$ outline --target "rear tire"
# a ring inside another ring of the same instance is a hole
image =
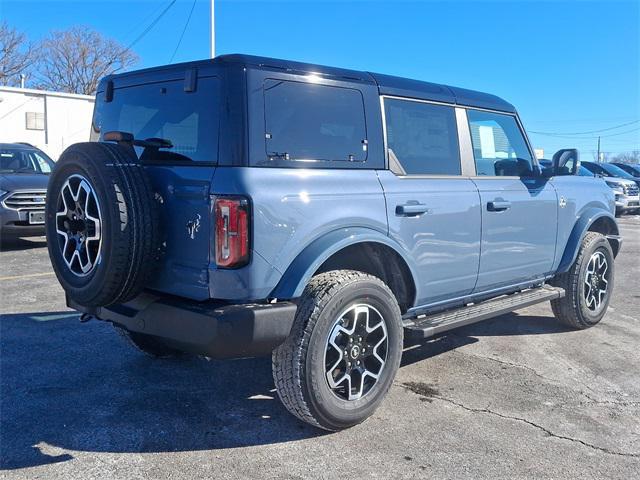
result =
[[[399,366],[402,352],[403,332],[400,309],[392,292],[380,279],[358,271],[339,270],[319,274],[310,281],[300,300],[293,327],[288,339],[273,352],[272,359],[274,381],[281,401],[292,414],[311,425],[331,431],[341,430],[360,423],[370,416],[381,403],[390,387]]]
[[[562,287],[566,292],[565,297],[551,301],[552,310],[557,319],[564,324],[576,329],[586,329],[598,323],[606,313],[614,285],[614,255],[608,240],[602,234],[595,232],[587,232],[584,237],[575,261],[567,272],[557,275],[550,283],[555,286]]]

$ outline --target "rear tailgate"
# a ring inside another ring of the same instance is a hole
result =
[[[217,76],[200,76],[195,83],[190,77],[196,74],[185,70],[161,72],[165,78],[116,77],[112,81],[112,99],[108,102],[104,92],[98,93],[93,125],[93,140],[101,140],[105,132],[120,131],[131,133],[136,139],[159,138],[169,140],[173,146],[159,150],[135,148],[146,171],[150,176],[161,213],[162,244],[163,254],[158,266],[157,273],[147,287],[168,293],[198,300],[209,299],[208,276],[210,257],[210,233],[212,229],[209,198],[211,181],[217,164],[218,148],[220,82]]]

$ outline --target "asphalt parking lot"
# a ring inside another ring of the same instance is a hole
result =
[[[568,331],[554,320],[546,303],[450,333],[404,352],[403,365],[385,403],[369,421],[348,431],[330,434],[305,426],[289,415],[278,401],[271,378],[269,358],[220,362],[188,357],[175,360],[153,360],[126,346],[110,325],[95,321],[83,324],[65,307],[62,291],[52,273],[43,240],[29,240],[6,245],[0,255],[0,449],[2,478],[340,478],[637,478],[640,464],[640,216],[619,219],[625,245],[617,261],[616,289],[609,312],[601,324],[585,332]]]

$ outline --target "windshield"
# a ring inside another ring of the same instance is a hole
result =
[[[636,176],[640,176],[640,166],[627,164],[625,165],[616,164],[616,166],[624,170],[630,174]]]
[[[592,172],[583,166],[582,165],[579,167],[578,174],[580,176],[587,176],[592,177],[595,175]]]
[[[629,173],[618,167],[614,165],[605,163],[600,165],[598,166],[600,166],[605,170],[611,174],[611,176],[630,179],[633,179],[633,176],[629,174]]]
[[[47,174],[51,173],[54,163],[51,159],[42,152],[36,150],[19,148],[4,148],[0,150],[0,173],[15,173],[38,174]]]
[[[606,164],[598,164],[590,162],[583,162],[582,165],[590,171],[595,174],[600,175],[606,177],[616,177],[629,178],[629,175],[625,172],[619,169],[618,170],[622,171],[623,175],[620,175],[604,168]]]

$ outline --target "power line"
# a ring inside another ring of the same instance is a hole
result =
[[[640,130],[640,127],[638,127],[633,129],[625,132],[620,132],[612,134],[603,135],[602,138],[612,137],[615,136],[622,135],[635,132],[639,130]]]
[[[574,123],[578,124],[591,123],[605,123],[622,121],[621,122],[634,120],[638,119],[638,115],[626,115],[628,116],[607,117],[599,116],[596,118],[588,118],[583,116],[579,118],[567,119],[569,118],[557,118],[555,117],[551,119],[547,118],[543,119],[527,119],[527,124],[561,124]]]
[[[562,134],[546,133],[534,131],[528,131],[528,133],[552,137],[553,138],[566,139],[570,139],[575,141],[586,140],[593,140],[599,138],[597,137],[605,138],[627,134],[635,132],[640,130],[640,127],[636,127],[636,128],[622,132],[598,136],[580,136],[578,137],[567,135]]]
[[[130,50],[133,46],[139,42],[160,20],[167,12],[176,2],[178,0],[172,0],[162,11],[141,34],[136,37],[123,51],[123,53]]]
[[[196,3],[197,0],[193,0],[192,6],[185,24],[180,36],[178,42],[172,55],[170,59],[169,63],[172,63],[175,56],[180,46],[188,26],[194,10]]]
[[[624,127],[630,125],[640,123],[640,120],[635,120],[633,121],[607,128],[588,131],[581,132],[563,133],[544,132],[536,131],[531,131],[529,132],[542,135],[561,136],[584,135],[603,132],[612,130]]]
[[[157,4],[153,10],[152,10],[139,21],[123,35],[122,39],[130,39],[134,34],[140,30],[141,26],[146,25],[148,21],[156,16],[163,8],[163,4]]]

